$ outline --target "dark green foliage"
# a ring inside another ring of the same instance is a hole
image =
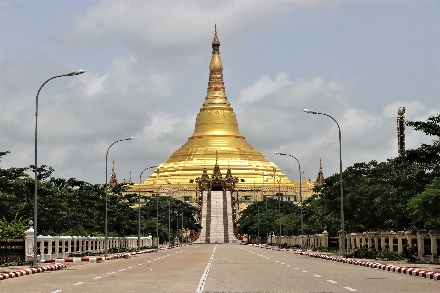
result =
[[[340,250],[337,248],[330,247],[324,246],[318,246],[320,247],[316,247],[312,249],[312,251],[319,252],[331,252],[336,253]]]
[[[386,231],[413,230],[422,229],[440,229],[440,213],[438,209],[440,205],[440,148],[440,115],[430,117],[426,122],[407,122],[407,125],[412,127],[436,138],[431,145],[422,144],[420,148],[405,151],[399,156],[380,163],[374,160],[367,163],[357,163],[345,169],[343,173],[345,232]],[[305,228],[308,233],[320,233],[325,226],[331,235],[337,235],[341,228],[340,203],[340,188],[339,173],[326,178],[324,184],[315,188],[317,195],[310,198],[304,202],[306,206],[304,216]]]
[[[106,195],[104,185],[92,184],[72,178],[67,180],[53,176],[55,170],[42,164],[38,169],[38,234],[45,235],[53,235],[104,236],[105,218],[105,201]],[[0,168],[0,208],[2,235],[11,238],[23,238],[25,230],[29,227],[28,221],[33,218],[34,196],[35,188],[34,179],[24,172],[35,169],[33,165],[28,168]],[[121,184],[112,189],[113,193],[108,195],[108,236],[138,236],[138,209],[133,207],[133,203],[137,203],[138,194],[123,194],[129,187]],[[161,240],[168,240],[168,203],[170,203],[171,217],[171,239],[176,236],[177,221],[179,221],[179,229],[181,229],[182,212],[183,216],[184,227],[197,231],[200,227],[195,220],[196,209],[188,204],[175,199],[161,198],[159,200],[159,236]],[[156,198],[147,198],[147,204],[141,208],[141,236],[151,235],[156,236]],[[10,152],[0,152],[0,158],[5,155]]]
[[[260,236],[265,236],[267,230],[275,232],[275,234],[279,234],[280,221],[281,221],[282,231],[282,235],[299,235],[296,233],[300,232],[300,216],[299,207],[294,204],[295,203],[282,201],[280,202],[276,199],[268,197],[267,204],[267,214],[266,211],[266,202],[262,201],[253,203],[243,210],[237,223],[238,230],[240,234],[258,235],[258,225],[260,230]],[[259,215],[259,223],[258,220],[258,213]]]
[[[374,248],[370,248],[366,245],[364,245],[352,252],[344,254],[344,257],[349,258],[371,259],[387,261],[399,261],[403,260],[406,261],[413,262],[417,261],[417,247],[405,248],[402,254],[392,251],[388,249],[382,250],[377,250]]]

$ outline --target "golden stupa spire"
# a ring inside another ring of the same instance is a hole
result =
[[[220,169],[230,168],[231,174],[240,179],[240,183],[245,184],[260,180],[262,173],[269,173],[276,165],[268,161],[262,153],[247,142],[244,136],[240,133],[236,116],[226,96],[223,78],[223,67],[219,51],[220,43],[215,25],[214,37],[212,43],[212,56],[209,67],[209,77],[207,91],[203,104],[196,118],[194,132],[182,146],[170,155],[167,161],[159,165],[161,179],[155,182],[156,176],[152,175],[146,180],[146,184],[157,187],[166,182],[174,182],[196,186],[195,179],[215,168],[216,175],[221,177]],[[277,175],[286,185],[291,181],[277,168]]]
[[[324,176],[322,170],[322,163],[320,158],[320,165],[318,174],[317,178],[315,182],[317,185],[321,185],[323,184],[325,179],[324,180]]]
[[[205,99],[204,105],[215,104],[224,104],[229,105],[225,91],[225,88],[223,78],[223,66],[220,57],[219,46],[220,48],[220,43],[217,36],[216,25],[215,26],[215,31],[214,38],[212,42],[212,56],[209,68],[210,72],[209,77],[207,92]]]

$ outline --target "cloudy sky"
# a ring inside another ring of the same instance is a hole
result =
[[[51,77],[79,69],[87,70],[85,74],[74,77],[63,77],[52,80],[44,86],[39,96],[38,129],[38,164],[52,165],[56,177],[75,178],[93,183],[105,182],[105,157],[107,149],[114,141],[133,135],[135,140],[116,143],[109,151],[109,167],[114,159],[118,180],[128,179],[131,171],[135,182],[144,168],[163,162],[193,134],[196,115],[205,100],[215,23],[217,27],[227,96],[237,116],[240,131],[253,146],[263,152],[269,161],[275,162],[288,177],[298,178],[297,163],[292,159],[275,155],[276,150],[298,157],[307,178],[316,179],[321,157],[325,177],[339,172],[339,147],[337,126],[329,117],[303,113],[305,107],[329,114],[339,122],[342,132],[342,156],[344,168],[357,162],[380,161],[397,156],[396,116],[398,107],[406,107],[406,120],[422,120],[440,112],[440,1],[125,1],[0,1],[0,151],[12,151],[0,163],[1,167],[23,167],[34,163],[35,97],[40,86]],[[432,139],[407,127],[406,148],[414,148]]]

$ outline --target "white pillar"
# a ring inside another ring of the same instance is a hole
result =
[[[25,252],[26,260],[29,261],[33,261],[33,256],[34,256],[33,252],[34,244],[34,230],[32,226],[27,230],[25,232]]]
[[[421,260],[425,252],[424,249],[424,240],[428,233],[426,230],[419,230],[418,232],[417,230],[417,234],[418,252],[418,259]]]

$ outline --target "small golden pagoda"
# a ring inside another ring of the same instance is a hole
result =
[[[214,166],[218,166],[225,174],[228,169],[228,174],[238,179],[234,186],[234,190],[239,202],[242,200],[249,203],[256,200],[261,200],[264,195],[275,196],[279,193],[285,200],[294,201],[299,198],[299,183],[289,179],[282,172],[273,162],[269,162],[262,153],[247,142],[244,136],[240,133],[235,113],[227,98],[223,78],[223,68],[219,50],[220,44],[216,29],[212,45],[212,57],[209,67],[209,78],[206,97],[202,106],[196,118],[195,128],[194,132],[187,142],[169,156],[168,160],[160,165],[143,183],[131,185],[131,192],[152,193],[165,192],[172,196],[180,198],[185,201],[196,203],[198,188],[197,178],[213,174]],[[302,182],[302,191],[303,199],[312,193],[314,182],[309,179]],[[291,164],[297,164],[293,160]]]

